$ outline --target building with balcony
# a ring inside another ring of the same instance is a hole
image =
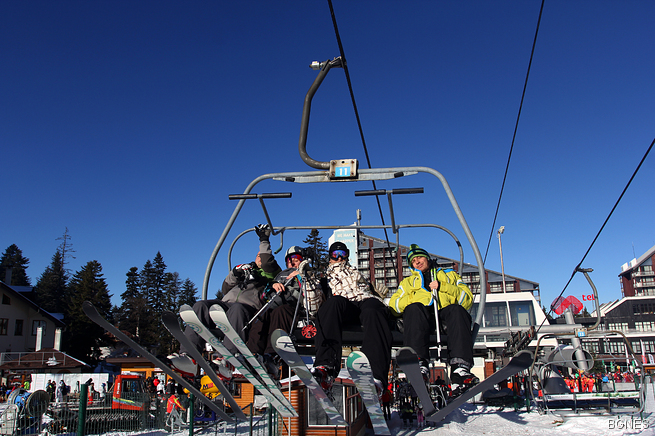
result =
[[[653,265],[655,258],[655,246],[641,256],[633,260],[622,265],[619,276],[621,284],[622,295],[625,297],[648,296],[655,296],[655,273],[653,269]]]

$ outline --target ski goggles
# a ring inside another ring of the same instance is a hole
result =
[[[335,250],[330,253],[330,258],[334,260],[337,260],[341,258],[346,258],[347,256],[345,251],[343,250]]]
[[[293,254],[288,256],[287,260],[296,259],[300,261],[304,260],[303,259],[303,257],[299,254]]]

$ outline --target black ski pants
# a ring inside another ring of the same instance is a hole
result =
[[[471,325],[472,319],[469,313],[461,305],[453,304],[439,310],[439,318],[442,332],[447,334],[447,344],[450,360],[457,358],[461,359],[473,365],[473,341],[471,333]],[[404,345],[413,348],[420,359],[429,359],[430,338],[430,334],[436,331],[436,324],[434,316],[434,307],[426,306],[421,303],[412,303],[406,307],[403,313],[403,324],[404,330],[403,339]]]
[[[271,335],[276,329],[280,329],[291,335],[291,326],[296,308],[296,305],[284,304],[271,310],[269,310],[260,315],[258,320],[255,321],[251,326],[247,344],[249,348],[253,353],[262,354],[277,354],[272,346],[270,339]]]
[[[317,334],[315,339],[316,353],[315,366],[326,365],[334,368],[338,372],[341,366],[342,348],[342,330],[345,325],[360,324],[363,328],[364,337],[361,349],[369,360],[374,378],[379,379],[385,387],[388,382],[388,375],[391,358],[391,351],[392,337],[388,322],[388,309],[378,298],[369,298],[362,301],[352,301],[340,296],[332,296],[323,303],[318,312],[316,318]]]

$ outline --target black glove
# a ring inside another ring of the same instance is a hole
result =
[[[232,271],[234,275],[237,280],[242,281],[248,279],[252,279],[252,269],[257,268],[256,263],[252,262],[247,264],[240,264],[234,267]]]
[[[267,224],[258,224],[254,229],[256,233],[260,240],[261,241],[268,240],[271,234],[271,227]]]
[[[245,279],[245,271],[239,266],[234,267],[232,271],[233,274],[238,281],[241,281]]]

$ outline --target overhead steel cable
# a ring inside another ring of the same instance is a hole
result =
[[[577,272],[579,272],[582,264],[591,250],[597,240],[611,217],[618,206],[619,203],[628,189],[641,167],[647,157],[655,144],[655,140],[654,138],[632,175],[607,217],[598,231],[595,237],[580,261],[575,267],[571,276],[558,296],[554,301],[563,296],[563,295]],[[537,330],[538,331],[543,325],[546,319],[544,319]],[[554,310],[550,306],[548,313],[549,314]]]
[[[485,263],[494,231],[506,180],[510,163],[517,132],[523,104],[526,92],[530,72],[538,35],[545,0],[542,0],[534,38],[530,57],[520,103],[516,121],[508,157],[500,192],[494,217],[485,253],[484,260]]]
[[[344,71],[357,123],[367,163],[368,168],[372,168],[368,151],[356,103],[348,68],[347,61],[338,29],[336,18],[331,0],[328,0],[328,3],[339,50],[340,56],[342,60],[342,66]],[[382,225],[386,225],[383,214],[379,198],[376,194],[376,200],[382,224]],[[387,246],[391,251],[391,246],[386,227],[384,230]],[[392,258],[394,265],[394,271],[397,275],[397,269],[395,265],[395,258]],[[375,181],[372,181],[373,189],[377,190]],[[399,281],[397,276],[395,280]]]

